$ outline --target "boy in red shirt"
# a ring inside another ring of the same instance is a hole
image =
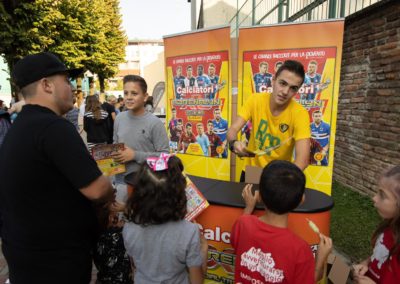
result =
[[[315,261],[309,245],[287,228],[288,220],[288,213],[299,205],[304,197],[305,183],[305,177],[302,171],[295,165],[287,161],[275,160],[268,164],[263,170],[260,181],[260,190],[252,194],[252,185],[246,185],[242,195],[245,200],[246,206],[244,213],[234,224],[231,234],[231,242],[236,252],[235,271],[235,283],[299,283],[303,284],[314,283],[322,278],[324,263],[332,248],[332,240],[320,233],[320,241]],[[260,198],[260,194],[262,200],[266,207],[265,214],[260,217],[251,214],[257,202]]]

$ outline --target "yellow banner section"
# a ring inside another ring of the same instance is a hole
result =
[[[231,90],[230,57],[230,27],[225,27],[211,30],[178,35],[164,38],[166,69],[167,113],[166,112],[167,130],[170,140],[170,152],[177,154],[182,161],[188,174],[198,176],[221,180],[230,180],[230,157],[227,150],[226,133],[230,123],[231,107],[230,95]]]
[[[275,73],[283,62],[290,59],[301,62],[305,68],[306,74],[304,83],[294,98],[298,102],[309,112],[311,135],[310,164],[305,171],[307,178],[307,187],[318,190],[331,196],[335,136],[341,61],[344,21],[332,21],[246,28],[240,29],[239,46],[238,92],[238,113],[247,99],[255,93],[272,93],[272,82]],[[249,133],[252,129],[252,122],[248,123],[238,138],[247,142]],[[245,160],[236,159],[236,179],[238,180],[244,167]]]

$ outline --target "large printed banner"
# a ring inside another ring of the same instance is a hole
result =
[[[230,160],[228,156],[226,137],[231,109],[229,97],[230,91],[229,53],[230,47],[229,28],[210,30],[164,38],[165,48],[167,88],[167,129],[170,141],[170,152],[178,154],[184,163],[186,172],[193,175],[223,180],[230,180]]]
[[[272,26],[266,27],[241,29],[239,40],[239,93],[238,108],[240,109],[247,99],[254,93],[273,92],[272,85],[272,79],[275,73],[285,60],[297,60],[303,64],[306,72],[305,81],[294,98],[309,112],[311,135],[310,165],[305,171],[307,178],[307,187],[331,194],[334,148],[339,81],[340,77],[340,64],[342,51],[343,21],[326,22]],[[253,127],[250,120],[243,129],[241,139],[247,141]],[[237,159],[237,177],[242,168],[243,162]]]

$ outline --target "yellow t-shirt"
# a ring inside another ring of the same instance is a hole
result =
[[[282,113],[277,116],[273,116],[270,110],[270,93],[256,93],[251,95],[239,113],[244,120],[251,120],[252,124],[252,129],[248,146],[248,149],[255,151],[257,150],[266,152],[266,154],[246,159],[245,165],[264,167],[270,162],[277,159],[291,161],[294,150],[295,141],[303,139],[310,138],[310,122],[307,110],[294,100],[292,99],[287,107]]]

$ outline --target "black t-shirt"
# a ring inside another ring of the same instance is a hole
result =
[[[84,143],[73,125],[47,108],[36,105],[26,105],[9,131],[0,150],[0,211],[3,219],[2,238],[7,245],[25,251],[41,249],[41,251],[52,250],[67,250],[71,249],[88,251],[94,243],[96,230],[96,218],[91,203],[79,190],[88,185],[102,174],[87,150]]]

